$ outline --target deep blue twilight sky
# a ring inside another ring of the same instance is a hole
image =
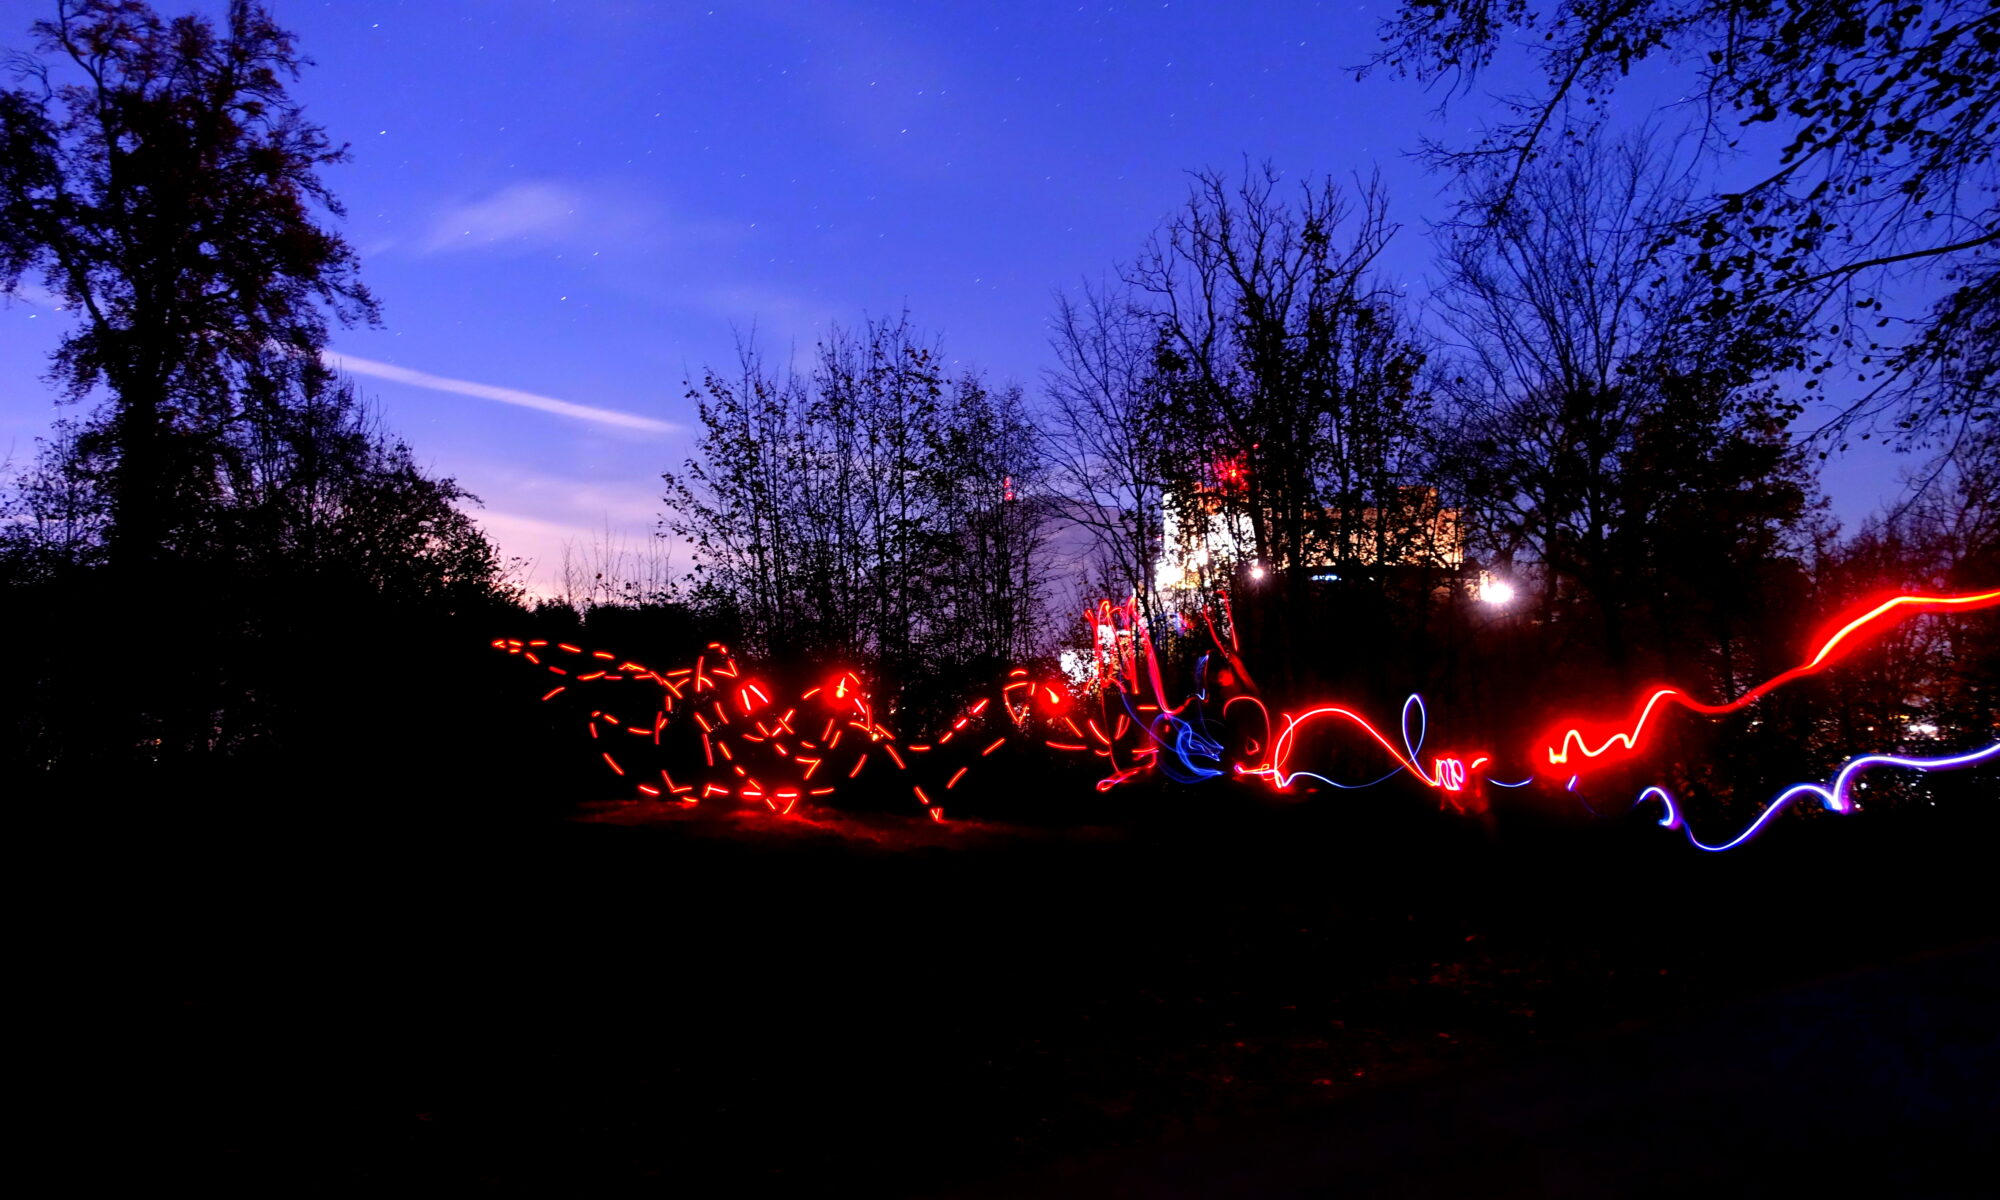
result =
[[[1405,157],[1424,134],[1462,140],[1490,102],[1482,94],[1455,100],[1447,121],[1415,81],[1352,72],[1371,53],[1384,3],[1009,3],[464,0],[273,0],[271,7],[316,64],[293,89],[312,119],[352,145],[353,161],[326,175],[350,211],[344,227],[384,308],[384,328],[337,331],[333,344],[387,417],[435,470],[454,475],[486,501],[479,516],[507,553],[537,559],[536,587],[552,588],[563,542],[646,538],[660,511],[658,474],[687,455],[692,414],[682,381],[734,361],[736,332],[751,330],[773,358],[807,346],[828,326],[901,311],[944,338],[948,355],[1035,390],[1048,364],[1047,323],[1055,290],[1113,270],[1185,195],[1188,169],[1266,158],[1290,175],[1382,173],[1401,232],[1382,268],[1420,298],[1432,263],[1425,225],[1445,213],[1444,183]],[[40,377],[65,317],[35,294],[0,307],[0,448],[22,461],[58,411]],[[1893,491],[1901,460],[1873,451],[1835,461],[1824,481],[1848,527]],[[1677,98],[1672,69],[1661,66],[1620,93],[1621,114],[1637,118]],[[52,3],[7,4],[0,48],[26,48],[26,23]],[[1481,92],[1513,85],[1502,71]]]

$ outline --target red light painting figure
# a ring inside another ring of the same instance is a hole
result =
[[[691,804],[726,800],[789,815],[802,803],[824,802],[849,781],[868,775],[870,788],[886,775],[935,821],[944,821],[944,803],[978,761],[1024,735],[1068,702],[1054,680],[1030,680],[1027,670],[1015,670],[996,696],[975,698],[931,741],[904,740],[879,719],[875,704],[857,675],[845,671],[795,691],[743,670],[726,647],[713,643],[689,665],[659,671],[603,650],[544,640],[497,639],[490,644],[542,674],[541,701],[566,704],[579,713],[601,767],[632,783],[638,798]]]

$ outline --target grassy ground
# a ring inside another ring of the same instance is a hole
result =
[[[121,950],[107,969],[121,1045],[115,1144],[154,1178],[270,1195],[482,1188],[552,1194],[949,1190],[1106,1152],[1145,1157],[1316,1113],[1361,1113],[1418,1089],[1542,1059],[1592,1038],[1710,1013],[1800,982],[1995,937],[2000,918],[1988,861],[1996,814],[1930,812],[1782,823],[1765,841],[1732,855],[1703,856],[1651,825],[1482,828],[1389,796],[1372,805],[1219,803],[1208,795],[1135,807],[1123,820],[1084,829],[938,828],[888,817],[803,823],[609,809],[580,820],[490,817],[471,799],[427,797],[428,820],[397,819],[398,801],[235,806],[199,822],[152,820],[114,870]],[[1695,1140],[1677,1153],[1718,1164],[1757,1153],[1751,1142]]]

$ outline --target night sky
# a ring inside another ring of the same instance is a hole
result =
[[[1407,157],[1425,135],[1463,142],[1497,94],[1531,82],[1503,67],[1438,117],[1439,94],[1387,73],[1356,82],[1386,5],[1195,3],[558,3],[551,0],[277,0],[271,8],[316,62],[292,92],[335,139],[352,142],[353,160],[325,176],[349,209],[344,228],[384,309],[384,328],[336,331],[332,346],[423,461],[473,490],[504,553],[536,560],[535,587],[553,588],[563,542],[642,541],[659,517],[659,473],[687,455],[693,412],[682,381],[734,362],[737,337],[751,333],[773,361],[806,350],[827,326],[908,311],[957,360],[1039,391],[1054,292],[1115,270],[1186,193],[1188,170],[1267,159],[1290,176],[1382,173],[1401,230],[1381,269],[1420,299],[1432,264],[1425,226],[1448,211],[1447,183]],[[65,318],[34,288],[0,312],[0,443],[18,466],[59,411],[41,377]],[[1823,481],[1849,529],[1894,490],[1900,461],[1872,450],[1835,461]],[[1678,77],[1662,64],[1619,93],[1621,119],[1673,113]],[[0,47],[26,49],[26,22],[49,5],[8,5]]]

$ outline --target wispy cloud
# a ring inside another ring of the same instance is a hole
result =
[[[330,369],[426,389],[495,401],[605,426],[662,434],[678,431],[681,427],[671,422],[620,411],[581,404],[511,388],[446,377],[378,361],[322,351],[322,359]]]
[[[581,192],[567,185],[550,182],[525,182],[509,185],[484,198],[456,206],[439,215],[420,245],[424,253],[485,248],[505,242],[558,240],[578,226],[579,214],[586,202]]]
[[[744,240],[754,226],[749,218],[724,219],[674,211],[656,191],[616,179],[598,178],[582,181],[536,180],[511,183],[485,195],[452,204],[439,211],[413,242],[415,252],[425,255],[475,252],[517,254],[546,250],[618,252],[622,256],[726,246]]]

